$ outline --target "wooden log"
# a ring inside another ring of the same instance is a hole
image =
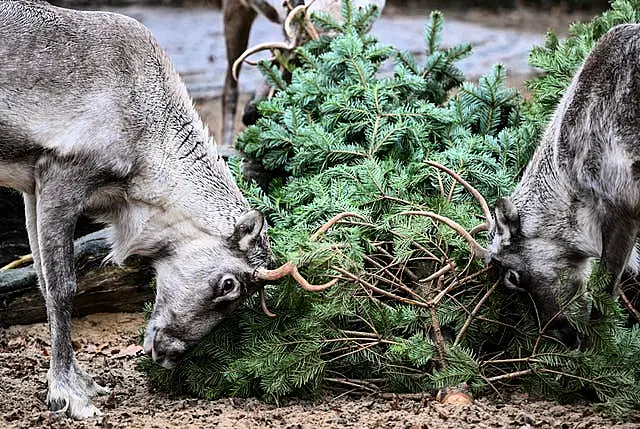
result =
[[[110,250],[106,237],[105,229],[80,238],[74,243],[77,289],[74,303],[73,316],[79,316],[99,312],[132,312],[141,311],[143,304],[153,299],[154,291],[150,285],[153,278],[153,271],[149,262],[143,258],[131,257],[124,268],[102,262]],[[0,272],[0,326],[5,327],[17,324],[27,324],[46,321],[46,312],[43,298],[37,285],[37,279],[33,266]]]
[[[0,212],[1,216],[0,229],[0,267],[23,255],[30,253],[28,238],[26,233],[22,195],[15,191],[5,188],[0,187]]]
[[[17,259],[22,256],[30,253],[28,238],[25,225],[23,198],[19,192],[6,188],[0,187],[0,267],[5,265]],[[94,223],[88,217],[81,216],[76,223],[75,238],[78,238],[105,227]]]

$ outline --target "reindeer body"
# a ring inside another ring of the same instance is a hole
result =
[[[571,295],[582,288],[590,272],[592,259],[599,258],[612,275],[612,292],[625,268],[638,272],[638,257],[634,247],[640,224],[640,104],[637,100],[640,95],[640,25],[621,25],[610,30],[597,44],[573,79],[520,182],[511,196],[496,202],[496,220],[489,248],[489,257],[501,263],[505,285],[529,292],[537,306],[543,324],[551,320],[549,332],[569,344],[576,344],[576,333],[568,323],[558,300],[559,295]]]
[[[8,0],[0,4],[0,185],[17,189],[24,194],[28,233],[36,270],[47,307],[52,343],[47,402],[51,408],[77,418],[100,414],[89,398],[94,395],[107,392],[77,365],[71,343],[71,307],[76,284],[73,263],[73,232],[78,215],[87,213],[111,225],[114,261],[121,262],[132,253],[151,256],[157,273],[157,299],[145,336],[145,351],[159,363],[170,368],[187,348],[195,343],[256,288],[255,270],[272,262],[264,221],[259,213],[251,211],[194,108],[185,87],[167,57],[148,30],[133,19],[107,12],[80,12],[54,7],[42,1]]]

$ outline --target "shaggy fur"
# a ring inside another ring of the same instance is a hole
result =
[[[157,299],[145,336],[144,349],[160,364],[170,368],[185,350],[200,339],[257,286],[252,277],[256,268],[270,264],[271,258],[263,216],[249,208],[196,111],[179,76],[148,30],[137,21],[117,14],[101,12],[80,12],[54,7],[40,1],[10,0],[0,3],[0,186],[15,188],[24,194],[29,239],[41,288],[45,298],[52,340],[48,403],[53,410],[65,411],[75,419],[99,414],[88,398],[105,391],[77,366],[71,343],[71,308],[76,286],[72,254],[75,221],[82,212],[111,225],[112,259],[119,264],[132,253],[153,257],[157,275]]]
[[[518,186],[510,198],[498,200],[496,207],[496,220],[489,249],[490,257],[501,264],[505,285],[529,292],[537,306],[542,323],[552,320],[549,331],[568,344],[577,344],[576,333],[564,316],[558,297],[571,296],[583,288],[590,271],[592,259],[599,257],[612,276],[611,288],[613,293],[625,268],[637,273],[638,257],[635,246],[640,223],[640,103],[636,100],[640,93],[640,25],[620,25],[609,31],[597,44],[573,79]]]

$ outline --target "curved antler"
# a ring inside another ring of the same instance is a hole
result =
[[[288,262],[278,268],[273,270],[269,270],[265,268],[258,268],[255,273],[255,278],[266,281],[271,281],[280,279],[290,274],[298,283],[302,288],[308,291],[315,292],[321,291],[335,285],[338,281],[337,277],[324,284],[318,285],[310,284],[298,271],[297,266],[290,262]]]
[[[315,241],[323,234],[329,230],[329,228],[342,219],[346,217],[355,217],[360,219],[365,222],[368,220],[363,216],[354,212],[343,212],[338,214],[328,221],[323,225],[310,237],[310,241]]]
[[[290,51],[297,47],[297,42],[295,34],[293,33],[292,26],[293,19],[303,11],[306,17],[309,8],[316,0],[311,0],[309,3],[297,6],[290,11],[284,21],[283,26],[284,31],[287,37],[290,41],[289,43],[281,42],[265,42],[248,49],[240,55],[240,57],[232,64],[232,76],[236,81],[238,78],[238,69],[241,63],[245,61],[250,56],[256,53],[266,50],[273,50],[277,49]],[[313,25],[305,18],[305,22],[304,27],[312,39],[317,39],[319,36],[317,31]]]
[[[266,50],[270,49],[293,50],[296,46],[294,42],[287,43],[283,42],[265,42],[248,49],[244,52],[238,58],[234,63],[232,67],[232,75],[235,80],[238,79],[237,75],[239,66],[245,59],[254,54]]]
[[[285,20],[283,25],[284,31],[286,35],[290,40],[295,40],[296,36],[293,32],[291,27],[293,20],[300,12],[304,11],[304,28],[311,38],[312,39],[318,39],[319,37],[318,33],[314,25],[309,21],[308,16],[308,11],[311,6],[316,0],[312,0],[306,4],[297,6],[290,11],[287,16]]]
[[[493,221],[490,209],[484,197],[471,185],[455,172],[448,168],[434,161],[426,160],[425,163],[432,166],[437,168],[451,176],[455,180],[465,187],[476,199],[479,203],[484,213],[487,222],[487,226],[491,225]],[[473,229],[477,229],[477,227]]]
[[[261,308],[265,314],[269,317],[273,318],[277,316],[275,313],[271,312],[267,306],[265,298],[265,292],[264,287],[260,287],[259,291]]]
[[[432,212],[422,211],[406,211],[398,214],[402,215],[413,215],[429,217],[445,224],[454,230],[464,238],[471,246],[473,255],[479,258],[485,258],[488,251],[475,240],[470,233],[465,230],[461,225],[449,218]]]
[[[286,36],[290,39],[294,39],[295,36],[292,30],[292,23],[294,18],[303,11],[306,16],[308,10],[311,5],[316,0],[313,0],[307,4],[304,4],[297,6],[290,11],[284,21],[283,26]]]

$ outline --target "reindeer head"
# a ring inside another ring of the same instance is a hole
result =
[[[266,232],[267,228],[263,216],[255,210],[249,210],[237,219],[231,236],[225,237],[209,234],[194,234],[190,239],[172,244],[170,253],[155,262],[157,278],[156,303],[145,333],[144,350],[157,362],[166,367],[172,367],[180,356],[209,332],[237,307],[249,295],[257,290],[263,283],[253,278],[256,268],[269,266],[273,262]]]
[[[267,308],[264,300],[263,287],[266,281],[275,280],[290,274],[307,290],[321,290],[334,284],[336,280],[320,286],[311,285],[299,274],[295,265],[288,263],[275,270],[268,270],[273,261],[267,234],[267,225],[262,215],[253,209],[236,219],[233,233],[221,242],[219,237],[208,235],[174,246],[170,254],[156,262],[157,285],[156,302],[145,333],[144,348],[146,354],[153,357],[154,361],[167,368],[172,368],[186,351],[200,340],[243,302],[246,297],[260,289],[262,308],[267,315],[274,316]]]
[[[565,308],[573,300],[573,306],[583,307],[583,314],[588,314],[586,301],[576,296],[577,292],[583,290],[591,270],[591,258],[583,252],[572,248],[558,237],[548,236],[543,228],[524,228],[520,213],[512,201],[506,198],[496,200],[495,211],[495,222],[489,233],[489,244],[487,259],[499,267],[501,279],[508,289],[529,294],[534,303],[541,326],[546,334],[555,338],[571,348],[580,344],[578,333],[565,316]]]
[[[454,172],[443,166],[433,162],[427,163],[449,174],[471,192],[481,205],[487,221],[469,233],[452,220],[432,213],[428,215],[454,229],[470,243],[473,255],[498,268],[502,282],[508,289],[529,294],[535,306],[541,329],[544,334],[555,338],[570,347],[577,347],[580,343],[578,332],[570,323],[564,311],[570,301],[573,308],[583,306],[583,313],[587,314],[587,301],[576,296],[577,292],[583,290],[591,269],[591,258],[583,252],[573,248],[550,234],[539,233],[545,228],[525,228],[519,212],[511,200],[504,198],[497,199],[494,219],[488,206],[481,194]],[[489,242],[486,250],[473,238],[473,232],[489,229]],[[526,233],[531,230],[538,233]],[[531,220],[529,215],[526,220]]]

